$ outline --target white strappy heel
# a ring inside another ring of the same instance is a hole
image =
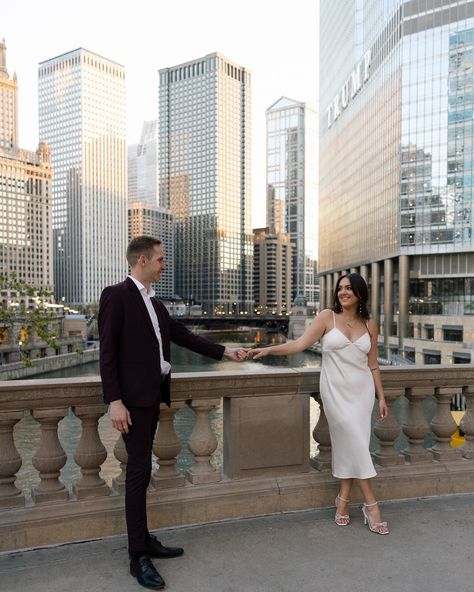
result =
[[[367,524],[370,531],[380,535],[389,535],[389,530],[386,521],[381,522],[377,523],[377,522],[372,523],[371,521],[370,514],[366,513],[366,508],[372,507],[378,505],[378,501],[373,503],[369,504],[364,503],[362,507],[362,511],[364,518],[364,524]]]
[[[335,523],[339,526],[348,526],[350,523],[350,516],[347,514],[339,514],[337,511],[338,500],[348,503],[350,502],[350,500],[343,498],[339,495],[338,494],[335,500],[336,511],[335,518]]]

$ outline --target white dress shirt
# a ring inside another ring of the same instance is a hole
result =
[[[161,374],[164,376],[168,375],[171,369],[170,363],[163,359],[163,348],[159,324],[156,312],[150,299],[155,296],[155,291],[151,288],[147,291],[144,285],[135,278],[130,275],[128,277],[133,281],[139,290],[149,314],[159,345]]]

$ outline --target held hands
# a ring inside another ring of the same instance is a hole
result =
[[[245,348],[230,348],[226,347],[224,353],[224,357],[233,361],[240,362],[244,361],[248,358],[248,354],[249,350]]]
[[[120,432],[123,433],[128,433],[129,429],[129,425],[132,425],[130,414],[128,410],[124,405],[121,400],[117,400],[110,403],[110,414],[112,426]]]
[[[270,354],[270,347],[260,348],[226,348],[224,353],[224,357],[237,362],[241,362],[250,359],[256,359],[260,358],[265,357]]]
[[[378,420],[383,421],[388,415],[388,408],[385,399],[381,399],[383,400],[379,400],[379,411]]]
[[[266,347],[264,348],[255,348],[248,350],[248,357],[252,359],[257,359],[262,358],[267,356],[271,353],[270,351],[271,347]]]

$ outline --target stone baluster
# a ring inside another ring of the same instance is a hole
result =
[[[112,482],[113,490],[117,493],[123,495],[125,491],[126,470],[128,459],[128,455],[125,444],[121,434],[120,434],[117,440],[113,450],[114,455],[116,459],[120,462],[120,466],[121,472],[117,477],[113,478]]]
[[[423,408],[423,402],[425,398],[433,393],[432,389],[424,387],[417,387],[415,388],[408,388],[405,396],[409,402],[409,406],[408,415],[402,427],[404,433],[408,439],[408,445],[402,452],[406,460],[411,463],[432,462],[432,456],[423,445],[425,437],[429,430],[429,425],[424,415]]]
[[[161,408],[160,413],[159,428],[156,434],[153,446],[153,451],[158,460],[159,468],[153,472],[151,479],[152,484],[156,489],[175,487],[180,487],[185,485],[185,476],[179,472],[176,466],[176,459],[181,450],[181,444],[179,439],[176,434],[174,427],[174,418],[177,412],[186,405],[184,401],[172,402],[170,408],[164,405]]]
[[[110,490],[106,483],[99,475],[102,463],[107,459],[107,452],[100,438],[98,430],[98,422],[101,416],[106,412],[107,408],[104,404],[98,405],[92,405],[76,406],[74,410],[76,416],[81,420],[82,426],[82,434],[75,453],[74,458],[76,462],[81,468],[82,477],[73,483],[73,490],[78,500],[88,498],[99,497],[109,495]]]
[[[212,431],[209,414],[213,408],[220,404],[220,399],[210,399],[208,400],[197,400],[191,401],[190,405],[196,414],[196,418],[193,431],[188,441],[188,447],[193,454],[196,462],[187,472],[188,479],[194,484],[199,484],[217,482],[221,480],[221,474],[212,465],[210,460],[218,445],[217,439]]]
[[[319,453],[317,456],[311,459],[311,465],[319,471],[323,471],[330,470],[332,465],[331,439],[330,438],[329,428],[323,406],[320,394],[316,393],[311,395],[319,405],[320,413],[319,419],[313,431],[313,438],[318,445]]]
[[[15,486],[16,475],[22,464],[22,460],[14,444],[13,432],[15,424],[23,418],[23,411],[13,411],[0,413],[0,508],[18,506],[24,505],[24,494]]]
[[[462,455],[460,449],[451,447],[451,438],[457,428],[456,424],[451,414],[450,407],[451,398],[460,390],[455,388],[443,388],[435,388],[435,395],[437,402],[436,413],[430,425],[436,439],[435,445],[431,448],[431,452],[435,460],[440,461],[451,460],[461,458]]]
[[[460,423],[460,428],[465,435],[465,443],[461,448],[462,456],[467,459],[474,459],[474,386],[467,386],[463,388],[463,393],[466,398],[467,407],[465,414]]]
[[[374,461],[381,466],[392,466],[404,464],[406,458],[396,450],[394,444],[399,435],[401,430],[400,426],[393,413],[393,405],[398,398],[405,395],[405,389],[401,387],[397,388],[384,388],[385,396],[388,409],[388,416],[382,421],[377,419],[374,428],[374,432],[379,441],[380,449],[373,454]]]
[[[54,409],[39,409],[32,412],[33,417],[41,424],[41,435],[40,444],[38,449],[32,460],[33,466],[39,471],[40,481],[39,485],[32,490],[32,497],[36,503],[64,500],[68,499],[69,495],[68,491],[64,485],[59,479],[60,471],[65,464],[67,459],[66,454],[60,443],[58,436],[58,423],[68,412],[68,408],[58,408]]]

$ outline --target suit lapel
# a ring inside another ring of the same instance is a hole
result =
[[[135,283],[129,278],[127,278],[128,286],[137,306],[140,311],[142,315],[146,325],[150,331],[154,339],[157,340],[154,328],[148,311],[142,296]]]

